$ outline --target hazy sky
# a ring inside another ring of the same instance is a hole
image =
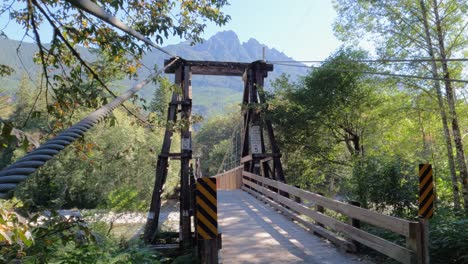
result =
[[[336,15],[330,0],[230,0],[230,5],[225,8],[224,12],[230,15],[232,19],[226,26],[220,27],[209,25],[202,38],[209,38],[218,31],[229,30],[235,31],[242,42],[254,38],[270,47],[276,48],[297,60],[321,60],[325,58],[339,46],[339,41],[333,36],[332,25]],[[21,39],[23,31],[11,21],[4,31],[8,37],[14,39]],[[44,40],[50,40],[51,36],[50,29],[44,28],[41,32]],[[0,18],[0,29],[6,25],[7,15],[3,14]],[[178,43],[180,39],[169,39],[166,44]],[[25,39],[30,43],[31,39]]]

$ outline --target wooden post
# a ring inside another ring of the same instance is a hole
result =
[[[217,215],[217,178],[203,178],[197,179],[196,188],[196,232],[199,257],[200,257],[201,263],[212,264],[218,263],[218,250],[219,238]]]
[[[411,262],[415,264],[429,264],[430,262],[428,246],[429,241],[428,230],[428,221],[419,217],[419,221],[410,223],[409,233],[409,237],[407,237],[406,243],[406,247],[412,251],[413,251],[412,261]]]
[[[189,174],[190,196],[190,215],[191,217],[194,215],[195,207],[195,174],[193,166],[193,164],[190,164]]]
[[[198,241],[198,242],[200,246],[199,255],[200,253],[200,259],[202,264],[218,264],[218,253],[219,245],[218,240],[216,237],[215,239],[205,240]]]
[[[171,102],[168,109],[168,114],[164,139],[160,154],[158,157],[155,183],[152,196],[150,208],[144,234],[144,239],[146,243],[153,243],[156,235],[159,222],[159,218],[161,203],[161,197],[165,181],[167,176],[169,163],[168,161],[173,132],[174,130],[173,125],[177,119],[178,104],[176,103],[179,99],[178,93],[173,92]],[[175,74],[175,84],[180,85],[182,77],[179,70]]]
[[[181,121],[183,122],[181,132],[181,181],[180,204],[180,221],[181,245],[182,249],[187,249],[191,247],[191,231],[190,208],[190,189],[189,185],[190,163],[192,156],[191,127],[191,102],[192,104],[191,71],[190,66],[181,65],[180,68],[183,77],[182,88],[182,100],[183,102],[181,108]]]
[[[323,214],[325,212],[324,207],[317,204],[316,205],[316,211]],[[324,225],[318,222],[316,222],[317,225],[321,227],[325,227]],[[318,194],[322,196],[323,196],[323,193],[319,192],[316,194]]]
[[[298,196],[293,197],[295,198],[295,202],[297,203],[301,203],[302,202],[300,197]],[[296,188],[300,189],[300,186],[299,185],[295,185]]]
[[[430,263],[429,250],[429,219],[419,218],[419,222],[421,231],[421,243],[420,241],[421,246],[420,246],[422,253],[422,258],[420,262],[419,260],[419,263],[424,264],[428,264]]]
[[[428,163],[424,164],[419,164],[419,208],[418,212],[420,228],[420,236],[418,256],[419,256],[418,263],[424,264],[429,263],[429,252],[428,248],[429,244],[429,219],[432,218],[434,211],[434,202],[435,198],[434,194],[433,173],[432,166]]]
[[[349,224],[358,229],[360,229],[361,225],[360,220],[353,218],[350,217],[349,220]],[[351,240],[351,242],[355,247],[356,252],[360,250],[360,243],[354,240]],[[354,206],[361,207],[361,206],[360,202],[356,201],[349,201],[350,204]]]

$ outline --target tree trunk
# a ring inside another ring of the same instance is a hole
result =
[[[453,153],[452,141],[448,125],[447,116],[445,109],[445,104],[443,98],[439,81],[435,79],[434,84],[437,96],[437,99],[440,110],[441,120],[442,121],[447,150],[447,155],[452,185],[452,189],[454,204],[454,208],[458,210],[460,209],[460,202],[458,182],[456,174],[454,158]],[[434,78],[439,78],[437,66],[435,60],[434,51],[429,30],[427,15],[427,10],[425,5],[424,0],[420,0],[420,4],[422,13],[422,18],[424,26],[426,43],[428,47],[428,51],[429,55],[432,60],[431,67],[431,71]]]
[[[450,113],[450,117],[452,125],[453,134],[457,156],[457,160],[460,172],[460,176],[462,180],[463,188],[464,207],[468,210],[468,171],[464,155],[464,148],[460,131],[458,121],[455,104],[455,99],[454,90],[450,81],[450,74],[446,60],[447,56],[445,48],[444,38],[442,30],[441,21],[439,16],[438,5],[437,0],[433,0],[433,7],[435,18],[436,25],[436,29],[438,40],[439,50],[442,61],[442,70],[443,70],[447,101]]]
[[[422,144],[423,148],[422,155],[426,162],[430,161],[429,160],[429,144],[426,139],[426,132],[425,132],[423,120],[421,110],[419,103],[419,96],[417,99],[417,105],[418,121],[420,128],[422,139]]]

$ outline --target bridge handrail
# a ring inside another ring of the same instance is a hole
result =
[[[217,180],[217,188],[220,190],[227,190],[240,189],[242,185],[242,173],[244,166],[239,166],[232,169],[216,175],[210,177],[218,179]]]
[[[335,234],[327,229],[321,227],[324,225],[335,231],[344,233],[346,237],[365,245],[378,251],[403,263],[413,263],[420,260],[423,249],[423,243],[420,237],[421,231],[421,227],[420,223],[385,215],[352,205],[341,202],[276,181],[243,171],[243,185],[242,189],[256,196],[300,223],[317,233],[351,250],[355,247],[354,243],[343,240]],[[402,235],[406,238],[407,243],[406,247],[401,246],[336,219],[321,212],[310,208],[304,204],[294,201],[294,197],[298,197],[304,200],[312,202],[319,206],[335,211],[352,219],[357,219],[377,227]],[[318,225],[311,224],[308,220],[293,213],[306,216],[314,220]],[[284,196],[284,193],[290,194],[290,198]],[[277,192],[270,189],[278,190]],[[280,190],[283,195],[279,194]]]
[[[314,202],[319,205],[343,214],[362,221],[391,231],[407,237],[410,233],[410,226],[411,221],[395,217],[382,214],[332,199],[323,196],[319,194],[300,189],[283,183],[266,178],[244,171],[243,175],[268,185],[286,192],[292,195],[308,201]]]

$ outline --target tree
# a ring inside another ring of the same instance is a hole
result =
[[[113,94],[108,85],[108,81],[124,77],[137,77],[137,70],[141,65],[139,61],[144,53],[149,50],[150,46],[116,30],[109,25],[71,4],[74,1],[34,0],[23,0],[16,4],[3,7],[2,13],[6,11],[16,22],[25,28],[25,34],[32,34],[40,50],[35,58],[37,63],[41,64],[46,82],[46,89],[50,92],[45,94],[53,97],[62,110],[71,110],[77,105],[86,105],[95,108],[107,102],[109,94]],[[227,0],[201,1],[182,0],[184,1],[164,0],[155,2],[147,1],[126,1],[122,0],[112,1],[102,0],[95,3],[128,24],[142,34],[160,45],[170,35],[178,36],[196,42],[201,41],[200,36],[209,20],[221,26],[231,18],[219,10],[227,4]],[[46,46],[40,33],[40,29],[49,26],[54,32],[51,44]],[[96,60],[90,62],[89,50],[98,55]],[[57,111],[57,108],[49,108],[50,111]]]
[[[458,163],[463,186],[463,194],[465,209],[468,210],[468,168],[465,160],[464,149],[455,103],[455,92],[452,84],[449,80],[452,75],[453,77],[452,70],[449,69],[446,59],[450,58],[450,54],[455,52],[459,45],[456,45],[457,40],[468,44],[468,35],[465,30],[468,25],[468,22],[464,16],[468,10],[468,3],[460,4],[455,10],[449,5],[457,5],[456,1],[450,1],[444,5],[447,9],[444,11],[456,12],[456,15],[440,17],[439,12],[440,6],[437,0],[432,1],[432,6],[435,19],[436,31],[439,55],[442,60],[442,71],[444,76],[444,80],[447,102],[449,109],[452,128],[456,150]],[[459,34],[453,41],[447,41],[447,39],[446,33],[450,31],[456,32]],[[446,48],[446,43],[449,42],[449,48]]]
[[[15,195],[21,199],[31,201],[35,208],[43,206],[55,208],[97,208],[145,210],[151,197],[154,178],[154,168],[156,164],[155,150],[161,147],[164,129],[158,128],[151,130],[139,125],[134,117],[127,115],[123,110],[115,110],[116,120],[114,126],[107,122],[99,124],[83,138],[75,142],[60,153],[57,158],[50,161],[23,184],[16,189]],[[166,189],[168,193],[173,192],[179,181],[177,165],[169,173]],[[81,119],[89,109],[79,109],[74,117],[74,121]],[[24,151],[16,150],[15,154],[16,158],[22,155]],[[179,144],[179,140],[175,139],[175,145]]]
[[[225,155],[235,155],[240,153],[237,148],[240,144],[240,129],[239,108],[238,110],[222,116],[214,116],[204,122],[200,130],[196,134],[194,138],[195,146],[195,155],[200,157],[203,175],[215,175],[223,164],[223,163],[228,161],[223,159]],[[234,146],[237,140],[238,146]]]
[[[443,99],[443,95],[441,90],[440,83],[437,81],[433,83],[437,96],[437,101],[440,109],[440,113],[442,122],[444,129],[444,133],[446,141],[447,148],[447,152],[448,160],[452,183],[452,189],[454,201],[454,209],[460,209],[460,204],[458,182],[456,175],[453,153],[452,148],[452,144],[451,135],[449,131],[445,104]],[[436,59],[432,42],[429,25],[427,16],[427,12],[425,4],[423,0],[420,0],[420,5],[422,16],[422,21],[424,26],[424,30],[425,40],[428,47],[428,51],[430,58],[435,60],[431,62],[431,69],[433,77],[439,77],[437,63],[436,65],[435,59]]]
[[[165,77],[159,77],[154,81],[157,85],[155,92],[150,104],[149,109],[152,112],[156,113],[157,119],[161,122],[166,122],[167,113],[173,90],[174,90],[173,84]]]
[[[424,57],[428,55],[433,59],[442,59],[442,63],[433,62],[429,71],[424,64],[413,63],[406,66],[398,65],[392,65],[388,67],[398,71],[410,71],[417,74],[428,74],[436,79],[443,77],[446,92],[446,96],[444,99],[438,81],[431,85],[435,91],[444,130],[448,162],[450,169],[455,207],[459,207],[458,193],[457,188],[459,184],[455,173],[451,134],[454,135],[457,158],[460,174],[463,179],[467,179],[466,164],[462,159],[464,155],[463,144],[461,140],[456,112],[454,94],[450,77],[457,77],[461,74],[460,65],[455,63],[450,68],[445,60],[456,54],[460,54],[465,49],[468,39],[466,32],[467,23],[465,14],[468,7],[468,3],[461,1],[397,1],[392,0],[373,2],[368,1],[338,0],[335,5],[340,17],[335,24],[335,31],[342,40],[355,42],[367,35],[367,40],[376,44],[378,55],[384,58],[399,58]],[[468,202],[468,180],[463,180],[466,209]],[[422,81],[416,86],[418,90],[423,91],[425,85]],[[452,131],[449,131],[448,121],[452,123]],[[444,16],[439,16],[439,9],[442,14]],[[438,73],[443,72],[443,76]],[[435,38],[437,42],[432,41]]]
[[[289,85],[286,79],[277,80],[275,94],[272,101],[272,116],[279,132],[279,139],[283,146],[292,145],[292,149],[301,150],[303,157],[309,157],[313,159],[316,166],[316,175],[325,174],[331,179],[326,179],[330,184],[334,184],[335,177],[341,178],[348,173],[354,160],[364,155],[366,147],[364,142],[368,134],[366,130],[374,124],[371,113],[373,108],[379,105],[377,80],[359,72],[371,70],[367,65],[360,63],[349,65],[349,61],[363,59],[367,56],[363,51],[347,49],[341,49],[327,59],[320,67],[313,69],[299,84]],[[312,170],[309,177],[315,177]],[[346,70],[350,68],[354,71]]]
[[[0,118],[7,118],[7,117],[12,111],[10,101],[12,100],[8,96],[4,94],[4,90],[0,87],[0,109],[1,115],[0,113]],[[4,65],[0,65],[0,77],[2,77],[10,75],[14,72],[14,69],[8,66]],[[0,37],[2,33],[4,32],[0,32]]]

